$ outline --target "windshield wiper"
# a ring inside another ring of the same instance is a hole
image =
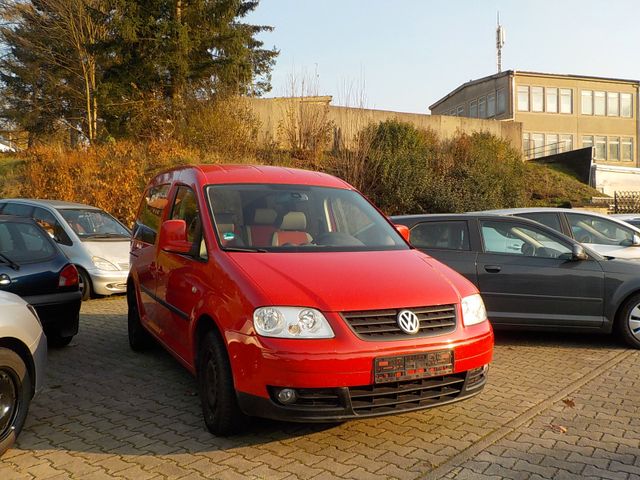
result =
[[[82,234],[83,239],[84,238],[130,238],[130,236],[122,234],[116,233],[94,233],[92,234]]]
[[[223,247],[223,250],[227,251],[236,252],[245,252],[262,253],[266,253],[269,251],[268,250],[260,248],[238,247]]]
[[[8,263],[9,267],[16,271],[18,271],[20,268],[19,264],[18,264],[12,260],[4,254],[0,253],[0,260],[3,260],[7,265]]]

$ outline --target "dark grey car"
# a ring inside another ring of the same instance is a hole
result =
[[[636,261],[605,258],[552,229],[533,221],[518,217],[484,214],[449,214],[445,215],[420,215],[392,217],[393,223],[409,226],[411,244],[467,277],[478,287],[485,302],[492,325],[497,328],[522,328],[540,330],[586,331],[610,333],[615,329],[633,347],[640,348],[640,278]]]

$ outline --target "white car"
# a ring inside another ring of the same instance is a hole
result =
[[[604,256],[616,258],[640,260],[640,228],[634,226],[618,219],[609,216],[587,211],[559,208],[532,207],[495,210],[474,213],[485,213],[511,215],[527,218],[538,222],[556,230],[572,238]]]
[[[624,222],[636,227],[640,227],[640,213],[633,213],[631,214],[612,214],[611,217],[620,220],[624,221]]]
[[[43,383],[47,351],[47,343],[36,310],[15,294],[0,291],[0,456],[13,445],[24,424],[32,397],[39,391]]]
[[[10,215],[32,217],[51,235],[78,270],[83,301],[90,298],[92,294],[107,295],[125,292],[129,269],[130,231],[110,214],[96,207],[77,203],[53,200],[17,199],[0,200],[0,213]]]

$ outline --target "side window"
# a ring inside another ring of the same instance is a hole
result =
[[[631,246],[633,242],[634,231],[607,219],[595,216],[567,213],[566,216],[572,230],[574,237],[578,242],[608,245]]]
[[[541,213],[533,212],[531,213],[525,213],[517,215],[522,217],[527,218],[542,224],[559,232],[563,232],[558,214],[554,213]]]
[[[470,250],[468,225],[466,221],[448,221],[446,222],[427,222],[421,223],[413,227],[410,233],[410,240],[413,246],[420,248],[430,248],[460,250]]]
[[[33,215],[34,220],[58,243],[66,245],[73,245],[70,239],[59,222],[52,213],[40,207],[36,207],[34,210]]]
[[[187,239],[190,243],[199,245],[198,250],[198,258],[207,258],[207,253],[206,246],[202,232],[202,226],[200,214],[195,194],[191,188],[184,186],[179,186],[172,207],[170,219],[179,219],[185,221],[187,229]]]
[[[572,252],[570,246],[549,235],[545,232],[534,227],[513,222],[481,221],[481,230],[485,252],[518,255],[527,257],[550,258],[571,258]]]
[[[163,211],[168,202],[169,185],[165,184],[150,188],[145,193],[139,215],[135,222],[133,230],[133,238],[148,244],[155,244],[161,221]]]
[[[3,209],[2,213],[6,215],[24,216],[29,217],[33,211],[33,207],[17,203],[7,203]]]

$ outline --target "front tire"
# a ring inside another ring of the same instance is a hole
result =
[[[20,356],[10,349],[0,347],[0,456],[13,445],[23,426],[28,412],[30,402],[33,395],[32,385],[29,373],[24,362]]]
[[[62,336],[58,334],[47,334],[47,340],[48,346],[55,348],[61,348],[66,346],[70,343],[74,336]]]
[[[150,348],[153,342],[152,338],[148,331],[145,329],[141,323],[136,296],[132,282],[129,282],[127,289],[128,321],[128,337],[130,348],[134,351],[139,352],[144,351]]]
[[[230,435],[239,432],[246,424],[248,419],[240,409],[238,405],[230,364],[224,344],[214,331],[208,331],[200,342],[197,371],[199,392],[204,420],[209,431],[215,435],[222,436]]]
[[[79,286],[81,293],[82,302],[90,299],[92,295],[92,290],[91,281],[89,276],[86,271],[81,268],[78,268],[79,280],[80,285]]]
[[[623,306],[619,313],[616,323],[617,330],[621,337],[626,343],[634,348],[640,348],[640,294],[637,293],[628,299]]]

